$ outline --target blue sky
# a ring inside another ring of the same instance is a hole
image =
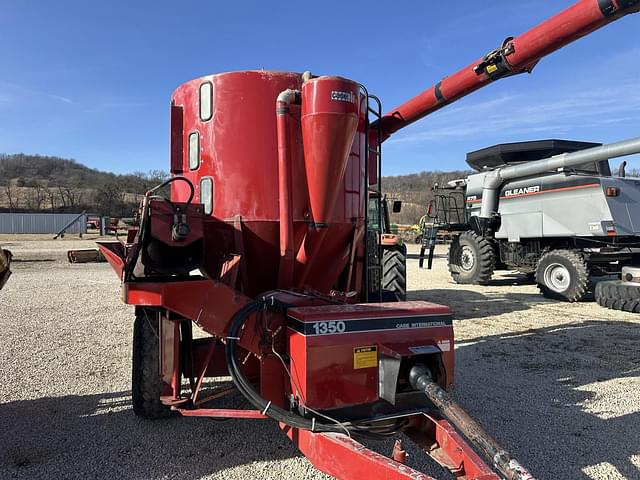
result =
[[[360,1],[286,2],[232,1],[74,1],[0,0],[0,153],[28,152],[73,158],[91,167],[118,172],[168,168],[168,108],[171,91],[186,80],[206,74],[241,69],[310,70],[319,74],[336,74],[357,80],[382,99],[386,111],[499,45],[506,36],[516,35],[571,4],[571,0],[505,1],[482,2],[467,0],[448,3],[425,1],[368,2]],[[609,142],[640,135],[640,43],[637,39],[640,14],[626,17],[544,59],[531,74],[502,80],[396,134],[385,144],[383,170],[386,175],[463,168],[466,152],[496,143],[543,138],[557,138]],[[640,169],[640,160],[634,159],[631,165]]]

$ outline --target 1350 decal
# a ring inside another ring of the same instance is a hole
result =
[[[346,325],[344,321],[323,321],[321,322],[316,322],[313,324],[313,328],[316,335],[327,334],[340,333],[344,333],[346,330]]]

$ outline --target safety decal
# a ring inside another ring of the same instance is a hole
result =
[[[359,369],[377,367],[378,358],[377,357],[377,346],[365,346],[363,347],[354,347],[353,351],[354,369]]]

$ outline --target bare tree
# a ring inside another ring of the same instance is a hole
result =
[[[116,211],[121,209],[123,205],[125,192],[117,181],[111,181],[100,186],[97,190],[95,196],[97,206],[100,211],[110,216]]]
[[[59,186],[58,189],[63,206],[66,210],[66,208],[72,209],[78,207],[81,203],[83,192],[78,188],[67,186]]]
[[[41,183],[37,182],[29,189],[27,197],[27,205],[29,209],[41,210],[47,198],[44,186]]]
[[[13,183],[9,181],[3,187],[4,192],[8,202],[10,211],[19,208],[19,193],[17,187]]]
[[[57,195],[55,189],[52,188],[47,185],[48,186],[43,187],[44,192],[46,196],[47,200],[48,203],[52,212],[56,211],[57,203]]]

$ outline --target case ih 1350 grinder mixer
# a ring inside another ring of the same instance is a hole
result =
[[[430,478],[404,464],[404,452],[397,443],[391,459],[367,449],[356,441],[363,436],[379,438],[403,432],[436,461],[462,479],[533,478],[450,398],[446,390],[452,385],[454,360],[452,319],[449,307],[423,302],[390,302],[380,287],[381,272],[379,231],[368,232],[368,199],[380,197],[380,143],[392,133],[431,112],[501,77],[530,71],[541,57],[639,8],[639,0],[582,0],[521,36],[508,40],[494,51],[383,116],[379,101],[358,83],[338,77],[259,71],[227,73],[200,78],[183,84],[173,94],[171,106],[171,173],[169,199],[151,190],[143,200],[139,230],[130,232],[129,243],[101,244],[102,251],[122,278],[124,301],[136,306],[133,348],[133,406],[136,414],[153,419],[175,412],[188,416],[273,419],[317,468],[339,478]],[[215,400],[230,391],[241,392],[252,409],[216,409]],[[205,378],[231,375],[233,387],[205,384]],[[198,338],[192,334],[193,322],[209,336]]]

